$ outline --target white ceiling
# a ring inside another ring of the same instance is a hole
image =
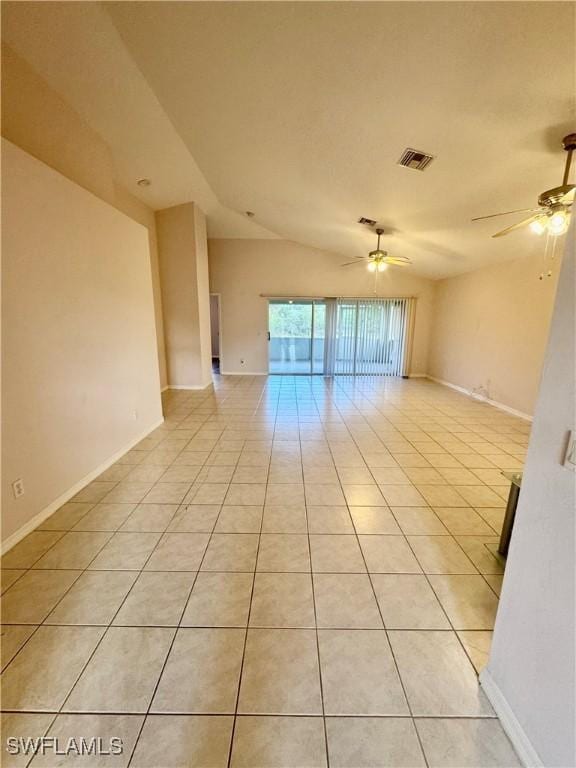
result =
[[[574,127],[574,4],[550,2],[285,2],[165,2],[51,3],[3,3],[3,36],[110,144],[121,182],[156,209],[193,199],[207,212],[212,237],[283,237],[350,257],[374,248],[374,237],[355,222],[361,215],[376,219],[390,232],[383,245],[392,253],[411,257],[416,273],[437,278],[537,251],[544,241],[522,231],[494,241],[489,234],[514,221],[513,217],[472,224],[471,216],[534,205],[540,191],[560,184],[564,157],[559,140]],[[436,158],[423,174],[395,165],[407,146],[427,151]],[[134,182],[143,175],[152,179],[152,186],[142,191]],[[243,216],[245,210],[256,211],[254,221]]]

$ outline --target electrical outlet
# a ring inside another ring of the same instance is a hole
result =
[[[133,417],[135,421],[137,421],[139,417],[139,413],[138,410],[134,410],[133,413]]]
[[[23,480],[19,478],[12,483],[12,487],[14,498],[16,499],[20,497],[24,494],[24,487]]]

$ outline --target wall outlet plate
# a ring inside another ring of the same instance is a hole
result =
[[[20,477],[12,483],[12,487],[14,498],[16,499],[20,497],[24,494],[24,486],[23,481]]]

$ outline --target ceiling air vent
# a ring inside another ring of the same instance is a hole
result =
[[[375,226],[377,222],[376,221],[369,218],[364,217],[360,217],[358,221],[359,224],[365,225],[373,227]]]
[[[422,171],[427,167],[434,158],[430,155],[418,150],[407,148],[402,155],[397,164],[409,168]]]

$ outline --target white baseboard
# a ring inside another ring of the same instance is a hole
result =
[[[537,753],[502,692],[492,677],[488,668],[484,668],[479,677],[482,688],[497,714],[503,728],[517,753],[520,760],[525,768],[544,768],[544,764]]]
[[[267,372],[261,372],[247,371],[241,370],[243,371],[220,371],[221,375],[236,376],[262,376],[279,375],[296,376],[301,374],[296,374],[290,373],[286,374],[282,374]],[[425,373],[410,373],[408,378],[431,378]],[[313,375],[311,374],[303,374],[306,375]],[[318,374],[319,377],[323,374]]]
[[[5,540],[1,546],[2,556],[64,504],[107,469],[153,431],[164,423],[164,417],[143,432],[85,476],[38,513]]]
[[[161,393],[162,393],[169,389],[169,387],[170,386],[166,385],[162,387],[161,388]]]
[[[492,399],[486,398],[472,391],[460,386],[444,380],[428,375],[425,377],[434,382],[448,387],[481,402],[488,404],[513,415],[528,421],[532,423],[533,417],[530,415]]]
[[[212,386],[212,382],[205,385],[168,385],[165,389],[171,390],[192,391],[201,391],[207,389]]]
[[[268,372],[253,372],[242,370],[240,371],[221,371],[221,375],[238,376],[269,376]]]

